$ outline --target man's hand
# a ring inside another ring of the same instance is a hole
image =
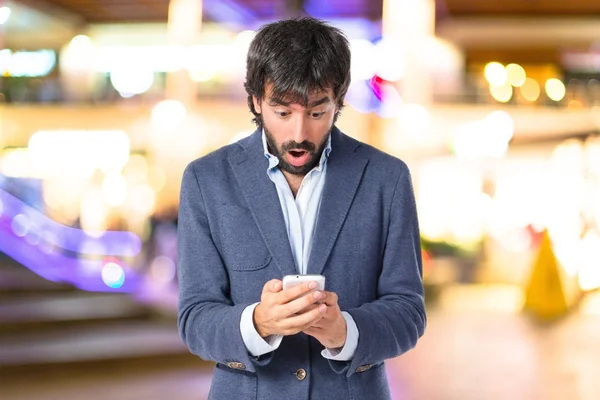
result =
[[[324,304],[316,305],[308,311],[304,310],[319,301],[323,301],[324,293],[317,291],[310,293],[317,286],[315,282],[309,282],[284,290],[282,281],[274,279],[264,284],[261,301],[254,310],[253,319],[255,327],[260,336],[264,338],[271,335],[293,335],[317,323],[325,314],[328,307]]]
[[[306,334],[311,336],[318,340],[323,346],[329,349],[341,348],[345,345],[347,333],[346,321],[342,314],[338,304],[338,297],[336,293],[324,291],[325,297],[322,301],[328,307],[322,318],[313,324],[309,328],[301,330]]]

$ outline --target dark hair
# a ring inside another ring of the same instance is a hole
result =
[[[339,112],[343,106],[344,98],[350,84],[350,50],[348,41],[342,31],[320,20],[308,17],[284,20],[262,26],[256,34],[250,45],[247,57],[247,71],[244,86],[248,95],[248,104],[254,116],[253,123],[262,128],[262,118],[253,105],[253,96],[260,100],[264,100],[266,84],[273,84],[271,97],[308,106],[308,96],[312,91],[331,89]]]

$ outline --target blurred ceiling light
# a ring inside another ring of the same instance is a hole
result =
[[[84,35],[78,35],[74,37],[73,37],[69,44],[70,47],[75,48],[84,47],[86,48],[93,44],[91,40],[88,36]]]
[[[39,77],[48,75],[54,67],[56,63],[56,55],[52,50],[22,51],[13,53],[8,49],[0,50],[0,73],[16,77]]]
[[[499,86],[490,85],[490,91],[492,96],[496,101],[504,103],[508,102],[512,98],[513,90],[511,85],[507,82]]]
[[[61,51],[58,61],[59,61],[61,74],[67,77],[79,76],[91,73],[94,69],[94,64],[96,61],[96,49],[90,38],[84,35],[80,35],[74,37]]]
[[[404,75],[404,50],[402,44],[394,40],[384,36],[374,47],[375,74],[385,80],[392,82],[401,80]]]
[[[104,178],[102,185],[102,197],[106,204],[113,207],[118,207],[122,205],[125,201],[127,197],[127,183],[124,177],[120,174],[113,174]]]
[[[11,14],[11,10],[9,7],[5,6],[1,7],[0,8],[0,25],[1,25],[5,24],[8,20]]]
[[[513,63],[506,66],[506,72],[508,83],[509,83],[513,86],[517,87],[521,87],[525,83],[526,77],[526,73],[522,66]]]
[[[566,91],[565,85],[559,79],[551,78],[546,81],[545,86],[546,93],[549,98],[554,101],[559,101],[563,99],[565,95]]]
[[[175,128],[185,120],[187,113],[186,107],[180,101],[174,100],[164,100],[155,105],[151,113],[151,120],[153,125],[158,129],[165,130]]]
[[[130,154],[130,145],[129,138],[125,132],[120,130],[108,131],[87,131],[61,130],[53,131],[48,130],[35,132],[31,137],[28,146],[29,159],[36,175],[41,178],[90,177],[96,169],[111,170],[120,170],[127,164]]]
[[[525,100],[532,102],[536,101],[539,97],[540,93],[540,87],[538,83],[535,79],[527,77],[520,89],[521,94]]]
[[[375,56],[375,46],[369,40],[363,39],[350,40],[351,54],[351,68],[352,80],[370,80],[375,74],[375,68],[373,63]]]
[[[495,86],[501,86],[505,85],[507,78],[507,73],[505,67],[501,64],[497,62],[490,62],[485,66],[484,73],[486,79],[490,85]]]
[[[151,87],[154,82],[154,71],[148,68],[142,67],[137,68],[134,66],[124,66],[124,65],[110,72],[110,80],[113,86],[119,93],[122,97],[127,98],[146,92]]]

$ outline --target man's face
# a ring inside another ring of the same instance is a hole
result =
[[[326,146],[328,137],[334,123],[337,110],[334,99],[332,90],[314,92],[309,95],[308,104],[306,108],[301,105],[288,103],[283,99],[275,99],[270,96],[270,87],[266,86],[265,99],[260,102],[254,97],[254,105],[257,112],[261,114],[265,133],[270,153],[279,158],[279,169],[294,175],[304,176],[318,164],[322,152]]]

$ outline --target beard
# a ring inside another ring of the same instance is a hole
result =
[[[300,143],[293,141],[289,141],[282,144],[281,147],[278,147],[272,134],[264,124],[263,127],[265,134],[268,147],[271,154],[279,159],[278,167],[283,171],[298,176],[304,176],[319,164],[320,159],[323,152],[326,147],[333,125],[333,123],[327,134],[318,145],[306,140]],[[309,153],[309,157],[305,164],[298,167],[291,164],[284,157],[284,155],[289,155],[289,150],[304,150]]]

